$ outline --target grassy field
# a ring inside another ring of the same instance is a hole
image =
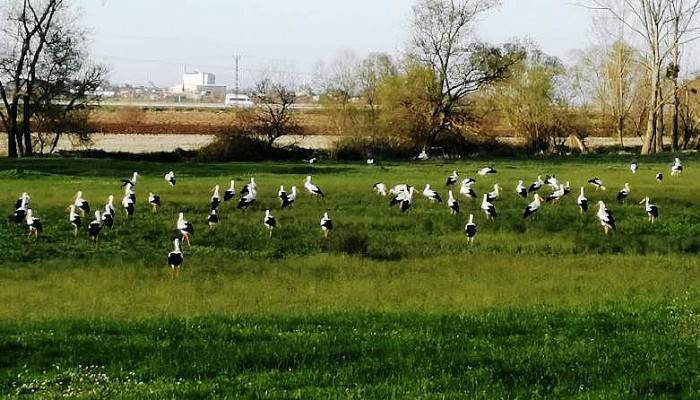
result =
[[[362,165],[358,164],[167,164],[85,160],[0,161],[0,207],[9,216],[16,198],[26,190],[46,230],[37,242],[27,238],[25,230],[4,217],[0,222],[0,396],[50,398],[66,395],[81,398],[361,398],[563,398],[581,399],[696,398],[700,397],[700,212],[698,159],[685,155],[686,172],[659,185],[653,177],[659,170],[669,175],[669,157],[644,159],[636,176],[628,170],[629,157],[492,161],[499,172],[495,177],[477,177],[474,170],[491,162]],[[463,215],[451,216],[447,207],[419,199],[405,216],[371,191],[374,182],[409,183],[421,188],[428,182],[445,196],[444,179],[453,169],[477,179],[477,193],[488,191],[497,181],[504,189],[496,222],[486,222],[477,202],[461,199]],[[74,239],[65,209],[79,189],[94,207],[102,207],[110,192],[120,198],[120,180],[139,170],[137,216],[127,222],[120,211],[115,228],[93,246],[84,231]],[[528,201],[516,197],[513,190],[519,178],[529,182],[546,173],[571,182],[574,192],[558,205],[545,205],[537,219],[523,221],[522,212]],[[258,183],[258,203],[245,214],[224,203],[219,227],[211,233],[205,227],[211,187],[235,179],[239,187],[253,175]],[[601,193],[585,187],[591,204],[604,199],[617,219],[619,231],[604,237],[592,211],[581,217],[575,204],[578,187],[598,175],[610,190]],[[179,210],[196,226],[192,248],[184,247],[186,262],[181,278],[172,281],[165,264]],[[280,184],[301,186],[307,173],[329,195],[321,200],[302,193],[293,210],[279,210],[276,194]],[[648,195],[660,208],[661,220],[649,225],[639,200]],[[469,247],[462,231],[469,213],[475,213],[479,231],[475,245]],[[261,220],[268,206],[280,224],[270,240]],[[325,240],[317,222],[329,210],[337,229]],[[160,193],[164,206],[154,215],[145,202],[149,191]],[[613,201],[617,191],[627,181],[633,190],[625,205]],[[161,175],[172,168],[179,177],[175,189],[168,188]]]

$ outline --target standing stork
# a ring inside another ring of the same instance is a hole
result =
[[[385,197],[387,196],[387,188],[385,184],[381,182],[376,182],[373,186],[374,191],[379,195]]]
[[[450,187],[455,185],[457,183],[459,176],[456,170],[454,171],[453,171],[451,175],[449,175],[446,181],[446,186]]]
[[[130,198],[132,203],[136,204],[136,195],[133,189],[133,186],[129,184],[127,184],[124,189],[124,194]]]
[[[74,237],[77,237],[78,231],[82,224],[81,217],[76,211],[76,207],[73,203],[73,205],[69,206],[70,213],[69,214],[69,223],[72,225],[73,229]]]
[[[85,216],[85,214],[90,212],[90,206],[88,201],[87,200],[83,198],[83,192],[79,190],[73,198],[74,204],[80,211],[82,216]]]
[[[265,209],[265,215],[263,219],[263,223],[266,228],[268,229],[269,233],[269,237],[270,239],[272,235],[272,231],[277,227],[276,218],[272,215],[271,214],[269,209]]]
[[[656,179],[658,183],[662,183],[664,179],[664,177],[663,173],[660,172],[656,174]]]
[[[174,187],[176,184],[176,179],[175,175],[173,171],[170,171],[164,175],[164,178],[167,183],[172,187]]]
[[[451,215],[455,215],[459,214],[460,210],[460,205],[458,201],[454,198],[452,190],[448,190],[448,200],[447,204],[451,211]]]
[[[173,251],[168,253],[167,262],[171,269],[171,273],[173,278],[179,277],[180,270],[184,261],[184,256],[180,248],[180,240],[176,238],[173,242],[174,247]]]
[[[580,214],[586,213],[588,210],[588,200],[585,195],[584,188],[585,187],[580,187],[580,194],[577,199],[577,204],[580,210]]]
[[[562,199],[566,194],[565,185],[562,184],[553,192],[545,198],[545,202],[549,203],[550,202],[556,202]]]
[[[191,223],[184,219],[184,213],[180,212],[178,215],[178,221],[177,219],[176,229],[179,230],[182,236],[182,241],[187,243],[191,248],[190,236],[194,234],[194,228]]]
[[[310,180],[312,180],[312,176],[307,176],[305,181],[304,184],[305,189],[311,194],[315,196],[325,197],[325,195],[323,191],[316,185]]]
[[[20,198],[19,205],[15,204],[15,210],[13,215],[15,224],[20,224],[26,219],[28,210],[30,209],[28,203],[28,196]]]
[[[132,187],[132,188],[136,186],[137,182],[137,177],[138,179],[139,173],[137,172],[133,172],[131,179],[123,179],[121,180],[122,184],[122,187],[126,187],[128,186]]]
[[[296,200],[297,196],[297,190],[296,186],[292,186],[291,191],[291,193],[285,193],[282,186],[281,190],[278,194],[280,198],[281,202],[281,208],[284,209],[293,206]]]
[[[219,223],[219,219],[216,208],[215,210],[211,210],[207,218],[208,225],[210,231],[215,229],[217,224]]]
[[[329,216],[328,212],[325,212],[321,219],[320,220],[320,226],[323,232],[324,236],[324,238],[327,238],[330,232],[333,228],[333,224],[332,220]]]
[[[477,231],[477,227],[475,223],[474,222],[474,215],[470,213],[468,222],[465,227],[465,234],[469,243],[473,244]]]
[[[389,206],[392,207],[396,205],[400,205],[401,212],[404,213],[408,211],[411,207],[413,203],[413,195],[415,192],[415,188],[409,185],[406,190],[399,191],[391,200]]]
[[[88,228],[88,235],[95,245],[97,244],[98,238],[103,226],[103,221],[101,213],[98,209],[95,213],[95,219],[89,223]]]
[[[532,215],[533,215],[538,212],[540,208],[542,203],[542,199],[539,195],[538,193],[535,193],[533,201],[527,206],[526,207],[523,214],[523,218],[527,218]]]
[[[135,205],[133,199],[130,195],[126,194],[125,195],[122,200],[122,207],[124,208],[127,219],[133,216],[135,211]]]
[[[426,184],[426,185],[422,193],[424,197],[428,199],[431,203],[442,203],[442,199],[440,195],[435,190],[431,189],[431,188],[430,184]]]
[[[23,203],[27,209],[31,207],[31,198],[28,194],[27,192],[23,192],[20,197],[16,200],[15,205],[15,209],[19,209]]]
[[[497,172],[495,168],[491,167],[485,167],[480,169],[476,172],[481,176],[492,175],[495,175]]]
[[[605,235],[608,235],[610,231],[616,231],[616,225],[615,220],[610,210],[608,209],[603,201],[599,201],[598,204],[599,210],[598,208],[597,216],[603,228]]]
[[[637,171],[639,166],[637,161],[633,161],[630,165],[629,167],[632,174],[636,174]]]
[[[654,204],[650,202],[650,198],[646,196],[640,203],[640,204],[644,204],[645,210],[648,216],[648,219],[650,223],[654,224],[659,217],[659,212],[658,207]]]
[[[629,183],[625,183],[624,187],[619,191],[616,197],[617,201],[624,203],[625,199],[629,196],[631,192]]]
[[[210,200],[210,211],[217,210],[219,206],[221,203],[220,192],[219,194],[220,187],[219,185],[215,185],[213,189],[213,194]]]
[[[494,189],[494,190],[486,194],[489,202],[493,202],[499,198],[500,196],[500,192],[502,189],[497,183],[493,185]]]
[[[252,191],[255,191],[257,188],[255,180],[252,176],[249,183],[244,185],[241,190],[239,195],[242,197],[248,194]]]
[[[597,192],[597,190],[602,190],[604,191],[607,190],[602,181],[602,180],[597,177],[595,177],[593,178],[588,180],[588,183],[595,187]]]
[[[245,193],[240,196],[238,204],[236,209],[246,210],[255,203],[257,196],[257,192],[254,185],[245,185],[249,188],[245,190]]]
[[[105,206],[105,213],[109,213],[113,217],[117,216],[116,215],[116,210],[114,206],[114,195],[109,194],[111,195],[108,196],[107,202]]]
[[[39,218],[33,217],[33,209],[29,208],[26,213],[26,222],[28,229],[28,236],[34,236],[35,239],[38,239],[39,234],[42,232],[43,228],[42,224]]]
[[[476,193],[473,189],[472,187],[475,182],[473,179],[469,178],[462,180],[462,184],[460,190],[460,194],[464,195],[465,197],[473,199],[477,198],[477,194]]]
[[[523,180],[519,180],[515,190],[517,194],[523,198],[527,198],[528,196],[528,191],[526,187],[524,186],[524,182]]]
[[[157,213],[158,212],[161,205],[161,200],[160,196],[155,194],[151,192],[149,192],[148,203],[151,204],[153,213]]]
[[[488,200],[488,194],[484,194],[483,196],[483,200],[481,205],[481,209],[483,210],[487,217],[487,219],[492,220],[497,216],[497,212],[495,206],[491,203]]]
[[[224,195],[224,202],[228,202],[234,198],[235,194],[235,181],[231,179],[229,188],[225,190]]]
[[[541,178],[541,176],[538,176],[536,181],[535,181],[530,185],[528,189],[528,193],[538,192],[542,187],[544,185],[544,181]]]
[[[671,176],[675,176],[681,174],[685,168],[678,157],[676,157],[674,161],[674,163],[671,168]]]

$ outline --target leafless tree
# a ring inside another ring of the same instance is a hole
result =
[[[432,95],[432,120],[430,132],[426,135],[427,145],[431,146],[439,135],[450,128],[457,110],[466,96],[477,91],[483,87],[506,76],[511,66],[521,59],[523,54],[493,47],[477,42],[472,34],[479,17],[499,4],[498,0],[421,0],[413,9],[413,47],[414,57],[433,71],[435,82],[435,91]]]
[[[270,150],[275,141],[282,136],[299,133],[299,126],[296,122],[293,113],[292,107],[296,101],[296,95],[294,91],[289,88],[283,83],[275,81],[270,78],[263,78],[256,85],[254,97],[258,104],[253,113],[253,129],[257,135],[262,136]]]
[[[72,112],[85,106],[90,93],[104,81],[106,74],[105,68],[91,64],[85,48],[86,32],[76,23],[78,19],[70,1],[66,0],[13,0],[4,5],[0,34],[0,95],[3,107],[0,111],[0,118],[8,135],[8,157],[32,156],[34,152],[32,122],[42,114],[45,119],[50,113],[54,121],[67,116]],[[56,132],[55,142],[63,132]]]

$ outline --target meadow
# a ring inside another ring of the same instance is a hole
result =
[[[46,398],[65,396],[81,398],[559,398],[583,399],[692,398],[700,397],[700,212],[698,156],[683,155],[686,170],[680,177],[669,177],[671,157],[641,159],[638,174],[629,172],[630,156],[473,160],[454,162],[355,164],[326,162],[315,165],[284,163],[180,164],[78,159],[0,160],[0,207],[7,217],[0,221],[0,396]],[[454,170],[477,179],[475,190],[481,195],[498,183],[505,189],[496,204],[500,216],[488,223],[475,200],[460,198],[462,214],[452,217],[446,205],[430,204],[418,194],[413,208],[404,215],[371,190],[373,183],[431,185],[446,198],[445,178]],[[127,221],[119,210],[114,230],[106,232],[95,247],[84,230],[74,239],[65,208],[79,189],[95,208],[103,206],[109,193],[121,197],[120,181],[134,171],[140,171],[136,217]],[[549,173],[571,183],[573,193],[557,204],[546,204],[535,219],[523,220],[522,211],[529,201],[514,195],[518,178],[528,183]],[[217,184],[224,190],[233,178],[238,188],[254,176],[258,185],[258,202],[246,213],[235,209],[235,202],[222,204],[218,229],[207,231],[206,220],[211,189]],[[180,210],[195,226],[192,247],[184,246],[185,264],[181,277],[173,281],[166,265]],[[24,190],[32,196],[32,206],[45,228],[36,242],[9,219],[15,200]],[[604,200],[617,218],[618,232],[603,236],[593,209],[581,217],[574,201],[582,185],[591,203]],[[297,186],[301,195],[293,209],[279,210],[278,185]],[[304,177],[310,174],[327,195],[323,200],[301,193]],[[656,225],[649,224],[640,200],[648,194],[662,213]],[[475,215],[479,234],[471,247],[462,232],[469,212]],[[270,239],[262,222],[265,208],[270,208],[280,224]],[[336,230],[325,240],[318,223],[325,210],[332,216]],[[164,205],[156,215],[145,202],[150,191],[160,194]],[[628,181],[633,193],[624,205],[614,201],[616,192]],[[609,190],[596,192],[586,181],[595,176],[602,178]],[[171,169],[178,175],[178,186],[169,189],[162,176]],[[480,178],[475,170],[493,163],[499,174]],[[653,176],[664,171],[667,179],[660,185]]]

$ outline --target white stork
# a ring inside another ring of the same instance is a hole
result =
[[[499,184],[494,184],[494,188],[492,192],[487,193],[488,198],[487,196],[489,202],[493,202],[499,198],[500,196],[500,192],[502,189]]]
[[[116,215],[116,210],[114,206],[114,195],[109,194],[111,195],[108,196],[107,202],[105,206],[105,213],[109,213],[113,217],[117,216]]]
[[[597,177],[595,177],[593,178],[588,180],[588,183],[592,185],[596,188],[596,192],[598,190],[603,190],[603,191],[607,190],[602,181],[602,180]]]
[[[366,164],[369,165],[374,165],[375,163],[375,159],[373,158],[369,158],[366,160]]]
[[[122,179],[122,187],[126,187],[128,186],[135,187],[137,183],[137,179],[139,175],[139,173],[137,172],[133,172],[131,179]]]
[[[637,161],[633,161],[630,165],[630,171],[633,173],[631,174],[636,174],[637,171],[639,166]]]
[[[616,225],[615,220],[610,210],[608,209],[603,201],[599,201],[598,204],[599,210],[598,208],[597,216],[603,228],[605,235],[608,235],[610,231],[616,231]]]
[[[224,192],[224,202],[227,202],[234,198],[235,194],[235,181],[231,179],[229,188]]]
[[[663,173],[660,172],[656,174],[656,179],[658,183],[662,183],[664,179],[664,177]]]
[[[320,220],[320,226],[323,232],[325,238],[327,238],[330,232],[333,228],[333,224],[332,220],[329,216],[328,212],[325,212],[321,219]]]
[[[281,204],[281,208],[284,209],[293,206],[296,200],[297,196],[297,191],[296,186],[292,186],[290,194],[285,191],[283,186],[281,186],[277,196],[280,198]]]
[[[123,197],[122,202],[122,206],[125,211],[127,219],[128,218],[134,215],[135,207],[132,197],[127,194]]]
[[[454,198],[452,190],[448,190],[448,199],[447,204],[451,211],[451,215],[455,215],[459,214],[460,210],[460,205],[458,201]]]
[[[184,219],[184,213],[180,212],[178,215],[178,221],[177,219],[176,229],[181,233],[183,242],[187,242],[188,246],[191,246],[190,236],[194,234],[194,228],[191,223]]]
[[[554,190],[555,190],[559,188],[559,182],[555,175],[548,175],[545,177],[544,184],[550,185],[549,186]]]
[[[671,176],[675,176],[680,174],[684,171],[684,167],[679,158],[675,157],[674,163],[671,168]]]
[[[249,183],[244,185],[240,192],[240,197],[244,196],[249,193],[250,193],[251,190],[256,190],[257,186],[253,177],[252,176]]]
[[[619,191],[616,197],[616,198],[619,202],[624,203],[625,199],[629,196],[631,192],[629,183],[625,183],[624,187]]]
[[[124,194],[130,198],[132,203],[135,205],[136,201],[136,195],[132,188],[134,188],[130,185],[126,185],[124,189]]]
[[[478,197],[476,193],[473,189],[472,187],[475,182],[473,179],[469,178],[462,180],[462,184],[460,190],[460,194],[464,195],[465,197],[473,199]]]
[[[214,210],[211,210],[207,218],[208,226],[209,226],[209,230],[213,230],[219,222],[219,219],[218,214],[216,209],[212,209]]]
[[[468,222],[465,227],[465,234],[467,237],[469,244],[473,244],[477,231],[477,227],[475,223],[474,222],[474,215],[470,213]]]
[[[494,205],[488,201],[488,194],[484,194],[483,199],[481,206],[481,208],[484,212],[489,220],[493,220],[497,215],[497,213],[496,209]]]
[[[581,215],[582,214],[588,212],[588,200],[585,195],[584,188],[585,187],[581,187],[580,190],[580,194],[577,199],[577,204],[580,210]]]
[[[39,234],[42,232],[43,228],[42,224],[39,218],[33,217],[33,209],[29,208],[26,213],[26,223],[28,228],[29,236],[34,236],[35,239],[37,239]]]
[[[641,201],[640,204],[644,204],[646,213],[647,213],[649,222],[653,224],[654,224],[659,217],[659,212],[658,207],[654,204],[650,202],[650,199],[651,198],[647,197]]]
[[[305,181],[304,184],[305,189],[311,194],[315,196],[325,197],[325,195],[321,189],[311,181],[312,177],[311,176],[307,176]]]
[[[210,200],[210,211],[213,210],[217,210],[219,207],[221,203],[220,192],[220,186],[216,184],[212,191],[214,193],[213,194]]]
[[[528,190],[527,189],[524,185],[524,181],[523,180],[519,180],[515,190],[517,194],[523,198],[527,198],[528,194]]]
[[[459,176],[456,170],[454,171],[453,171],[451,175],[449,175],[446,181],[446,186],[450,187],[455,185],[457,183]]]
[[[523,218],[527,218],[532,215],[536,213],[537,213],[540,208],[542,203],[542,199],[539,195],[538,193],[535,193],[533,201],[527,206],[526,207],[523,214]]]
[[[263,223],[266,228],[268,229],[269,233],[269,234],[270,239],[272,235],[272,231],[277,227],[276,218],[272,215],[271,214],[269,209],[265,209],[265,215],[263,219]]]
[[[88,228],[88,237],[92,240],[94,244],[97,244],[98,238],[103,226],[103,221],[101,213],[98,209],[95,213],[95,219],[89,223]]]
[[[413,195],[415,192],[415,188],[409,185],[406,190],[400,191],[394,196],[390,202],[390,208],[398,204],[400,207],[402,213],[407,212],[411,207],[413,203]]]
[[[178,277],[184,260],[184,256],[180,248],[180,240],[176,238],[173,242],[174,247],[173,251],[168,253],[167,262],[171,269],[171,273],[173,278]]]
[[[373,186],[374,191],[379,195],[382,196],[386,197],[387,195],[387,188],[385,184],[381,182],[376,182]]]
[[[544,182],[541,178],[541,176],[538,176],[536,181],[535,181],[530,185],[528,189],[528,193],[531,193],[536,192],[540,190],[544,184]]]
[[[549,203],[550,202],[556,202],[562,199],[566,194],[565,185],[562,184],[553,192],[545,198],[545,202]]]
[[[74,230],[74,237],[77,237],[78,231],[82,224],[81,217],[76,211],[76,205],[72,205],[68,208],[70,209],[69,220],[70,224],[73,226]]]
[[[424,197],[428,199],[431,203],[442,203],[442,199],[439,194],[435,190],[431,189],[431,188],[430,184],[426,184],[426,185],[422,193]]]
[[[257,196],[257,192],[254,185],[246,185],[247,189],[243,190],[238,202],[237,209],[246,210],[255,203]]]
[[[396,195],[400,193],[401,192],[408,191],[411,186],[407,184],[397,184],[389,190],[389,194],[392,195]]]
[[[152,207],[152,212],[157,213],[161,205],[161,200],[160,196],[155,194],[151,192],[149,192],[148,201],[149,205],[150,203]]]
[[[23,192],[20,197],[16,200],[15,205],[15,209],[18,209],[22,206],[23,202],[26,208],[31,208],[31,198],[28,194],[27,192]]]
[[[85,214],[90,212],[90,206],[88,201],[87,200],[83,198],[83,192],[79,190],[73,198],[74,204],[80,211],[82,216],[85,216]]]
[[[174,187],[176,184],[176,179],[175,175],[173,171],[170,171],[164,175],[164,178],[167,183],[172,187]]]
[[[422,150],[415,158],[415,159],[421,161],[425,161],[429,160],[430,157],[424,146]]]
[[[28,203],[28,196],[25,198],[23,193],[23,197],[19,200],[19,205],[15,204],[14,219],[15,224],[21,224],[26,218],[28,210],[30,209]]]
[[[496,169],[492,167],[486,167],[479,169],[477,172],[480,176],[493,175],[497,173]]]

